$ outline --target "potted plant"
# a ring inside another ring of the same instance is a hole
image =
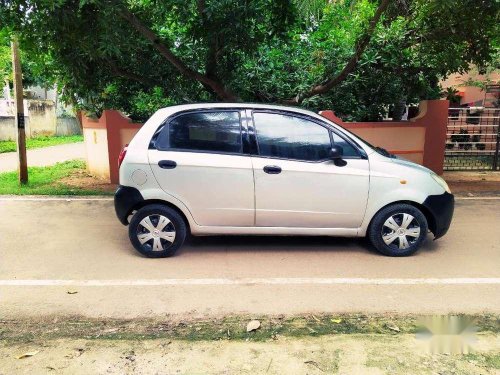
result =
[[[472,136],[472,142],[474,143],[477,150],[485,150],[485,143],[480,143],[481,139],[481,131],[479,131],[479,134],[476,134]]]
[[[458,143],[458,145],[459,149],[463,149],[467,150],[471,148],[470,140],[471,136],[469,134],[467,130],[462,128],[458,134],[455,134],[451,135],[451,142],[454,143]]]
[[[442,93],[450,103],[449,116],[451,120],[458,120],[460,112],[460,109],[456,108],[460,106],[460,102],[461,98],[459,94],[459,91],[452,87],[449,87]]]
[[[467,112],[466,122],[467,124],[471,124],[476,125],[480,123],[480,117],[482,112],[482,108],[468,108],[466,114]]]

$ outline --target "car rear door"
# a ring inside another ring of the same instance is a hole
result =
[[[252,157],[255,179],[256,226],[271,227],[336,228],[358,228],[363,220],[367,202],[369,187],[369,163],[348,140],[333,132],[327,126],[312,119],[289,113],[254,110],[252,114],[257,146],[257,154]],[[332,142],[344,148],[344,157],[342,163],[336,163],[329,158]]]
[[[155,176],[164,191],[183,202],[187,207],[198,225],[209,226],[254,226],[254,185],[251,158],[243,149],[244,140],[247,136],[246,128],[242,126],[241,113],[239,109],[215,109],[213,110],[200,110],[182,113],[168,119],[162,129],[154,139],[149,151],[149,161]]]

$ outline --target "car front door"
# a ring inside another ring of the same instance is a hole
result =
[[[260,227],[343,228],[358,228],[363,220],[368,197],[369,183],[369,164],[367,159],[362,157],[358,149],[346,139],[333,132],[325,125],[308,118],[286,112],[274,112],[253,110],[252,114],[258,153],[252,157],[255,184],[256,225]],[[333,142],[344,149],[343,162],[335,163],[329,156]]]
[[[254,186],[252,165],[250,156],[242,151],[246,129],[242,128],[240,110],[211,110],[209,111],[197,111],[179,114],[168,120],[158,135],[154,138],[152,146],[149,151],[149,161],[154,174],[162,189],[185,204],[199,225],[208,226],[254,226]]]

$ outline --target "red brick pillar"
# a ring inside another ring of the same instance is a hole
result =
[[[134,123],[127,117],[115,110],[105,110],[99,119],[94,119],[83,116],[82,121],[83,130],[87,156],[87,168],[90,173],[105,179],[112,183],[119,184],[118,156],[123,147],[130,142],[133,137],[143,124]]]
[[[445,149],[447,128],[449,100],[427,100],[421,102],[419,108],[419,115],[412,120],[426,128],[425,143],[424,147],[423,164],[428,168],[439,174],[443,173]]]

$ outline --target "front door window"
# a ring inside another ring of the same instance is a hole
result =
[[[261,112],[254,112],[253,116],[255,123],[259,152],[259,156],[288,159],[292,160],[315,161],[327,160],[331,149],[331,141],[328,129],[313,122],[297,117],[282,114]]]

